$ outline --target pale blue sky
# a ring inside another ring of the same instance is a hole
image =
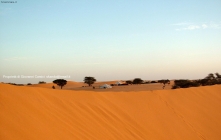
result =
[[[190,78],[189,79],[203,78],[209,73],[221,72],[221,0],[186,0],[182,2],[174,0],[150,0],[146,1],[124,0],[119,1],[109,0],[101,1],[83,0],[75,1],[63,0],[57,1],[51,0],[25,1],[19,0],[15,4],[4,3],[0,3],[0,81],[7,82],[27,83],[28,82],[36,83],[41,80],[49,82],[55,79],[6,79],[1,76],[6,75],[70,75],[71,79],[66,80],[83,81],[84,76],[93,76],[99,81],[120,79],[124,80],[136,78],[141,78],[145,80],[169,78],[170,79]]]

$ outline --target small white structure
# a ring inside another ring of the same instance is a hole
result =
[[[107,84],[105,84],[99,87],[103,89],[111,88],[113,87]]]
[[[117,85],[121,85],[122,83],[118,81],[119,82],[114,83]]]

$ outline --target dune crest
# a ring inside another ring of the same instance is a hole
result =
[[[217,140],[221,139],[221,133],[219,132],[221,128],[221,114],[220,110],[221,102],[221,86],[212,86],[195,88],[159,91],[120,92],[99,92],[83,91],[61,90],[55,90],[47,88],[30,87],[21,87],[3,84],[0,84],[0,140],[44,140],[49,139],[58,140],[62,139],[69,140],[115,140],[144,140],[148,139],[161,140],[206,140],[208,139]]]

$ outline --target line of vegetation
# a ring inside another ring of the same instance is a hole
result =
[[[174,84],[172,87],[172,89],[183,88],[195,87],[204,86],[212,85],[221,84],[221,75],[218,73],[212,74],[214,73],[210,73],[205,78],[197,80],[190,80],[186,79],[174,80]],[[140,78],[136,78],[132,80],[127,80],[125,84],[121,84],[123,85],[136,84],[147,84],[162,83],[164,86],[165,88],[165,84],[170,84],[170,80],[166,79],[164,79],[156,81],[145,81]],[[85,77],[83,81],[85,81],[83,82],[89,85],[87,86],[92,86],[96,81],[97,80],[93,77]],[[52,82],[55,84],[56,84],[61,87],[61,90],[67,83],[67,81],[63,79],[57,79]],[[23,86],[23,84],[7,83],[8,84],[20,86]],[[47,82],[41,81],[39,81],[39,84],[44,84]],[[26,84],[29,85],[33,85],[30,83]],[[55,88],[54,85],[53,87]]]
[[[39,84],[45,84],[47,83],[43,81],[39,81]]]
[[[203,86],[207,86],[212,85],[221,84],[221,75],[219,73],[215,73],[215,77],[213,73],[209,73],[211,74],[207,74],[209,75],[205,77],[205,78],[197,80],[188,80],[184,79],[176,80],[174,82],[174,86],[173,84],[172,89],[183,88],[196,87]]]

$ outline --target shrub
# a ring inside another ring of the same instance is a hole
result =
[[[218,78],[217,80],[217,84],[221,84],[221,78]]]
[[[220,84],[221,84],[221,79],[217,78],[215,79],[202,79],[198,81],[199,84],[203,86],[211,85]]]
[[[173,85],[172,88],[173,89],[181,88],[179,86],[175,85]]]
[[[125,83],[123,84],[117,85],[120,86],[128,85],[129,84]]]
[[[39,81],[39,84],[45,84],[47,83],[43,81]]]
[[[24,84],[16,84],[16,86],[24,86]]]
[[[140,78],[136,78],[133,80],[133,84],[140,84],[144,81]]]
[[[178,87],[182,88],[197,87],[201,85],[197,82],[199,81],[193,81],[181,79],[182,80],[175,80],[174,82],[174,86],[171,88],[174,89]]]
[[[127,80],[126,82],[127,84],[131,84],[134,83],[130,80]]]
[[[18,85],[15,83],[6,83],[12,85]]]
[[[191,80],[186,80],[180,79],[182,80],[175,80],[174,82],[174,86],[173,84],[172,89],[181,88],[195,87],[202,86],[213,85],[217,84],[221,84],[221,80],[220,76],[221,77],[219,73],[214,74],[216,75],[216,77],[214,76],[215,75],[211,73],[203,79],[195,80],[189,81]]]
[[[170,84],[170,80],[166,79],[168,80],[162,79],[164,80],[158,80],[158,83],[161,83],[165,85],[166,84]]]

